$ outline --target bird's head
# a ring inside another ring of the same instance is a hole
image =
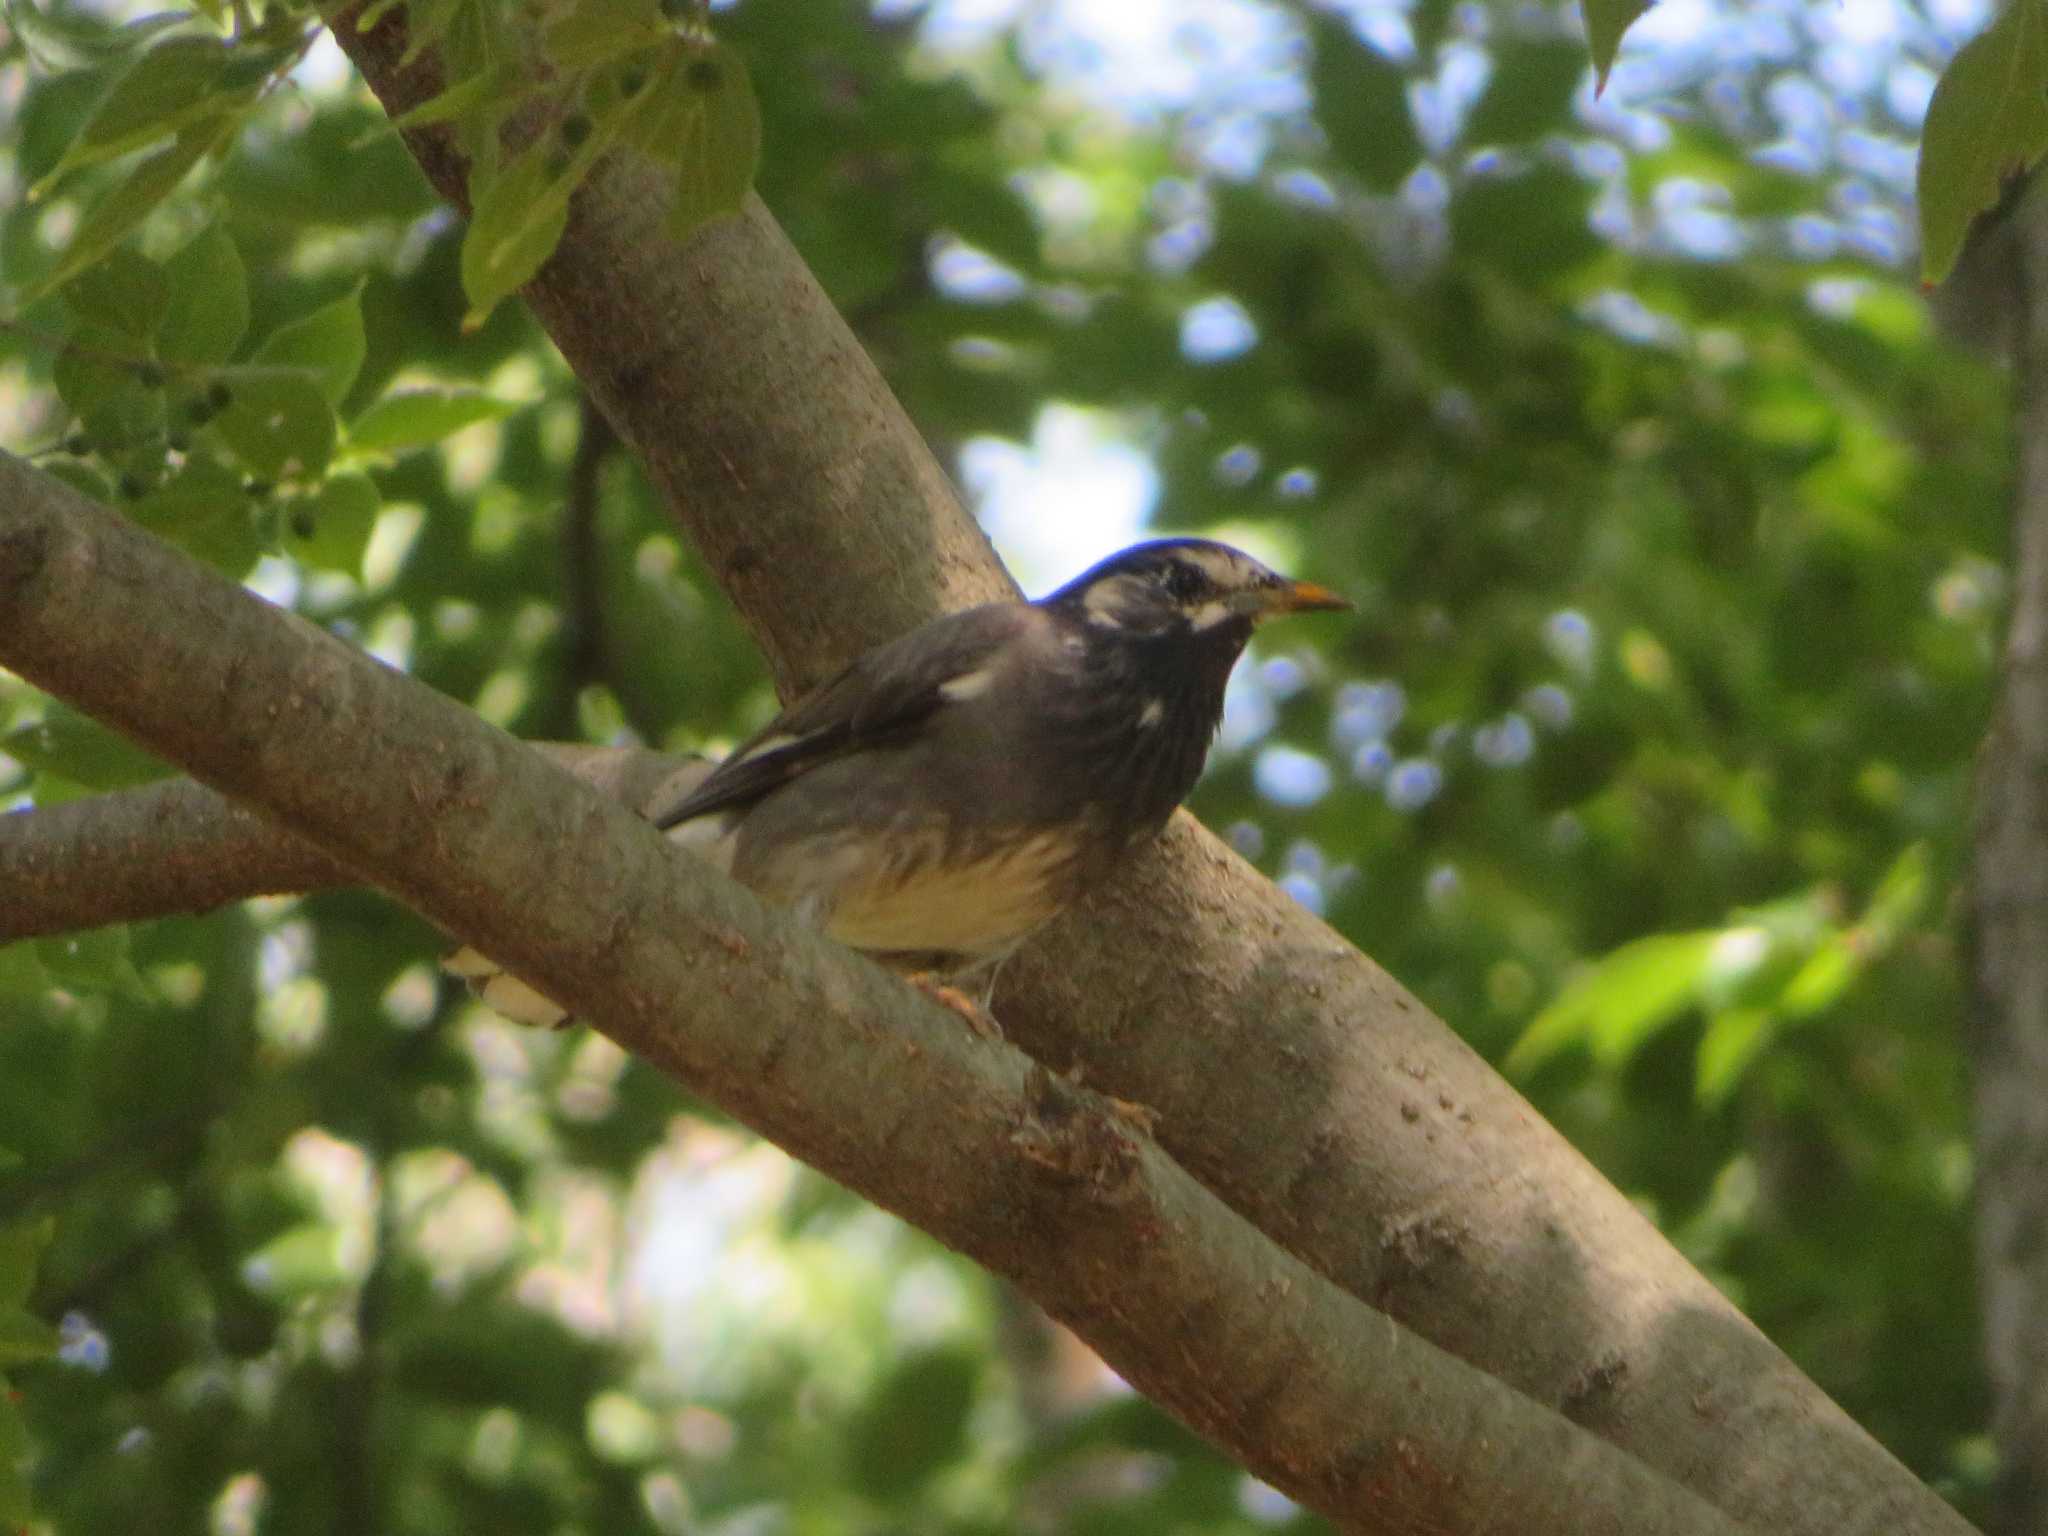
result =
[[[1109,557],[1045,599],[1045,605],[1069,611],[1093,629],[1148,638],[1210,636],[1242,645],[1258,622],[1287,613],[1349,608],[1349,602],[1328,588],[1283,577],[1237,549],[1208,539],[1162,539],[1137,545]]]

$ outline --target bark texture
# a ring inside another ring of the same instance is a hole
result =
[[[149,918],[201,914],[249,897],[303,892],[359,883],[356,874],[273,820],[192,780],[173,780],[0,818],[0,943]],[[696,760],[639,749],[539,743],[529,744],[594,787],[636,809],[664,800],[679,778],[703,767]]]
[[[639,1055],[823,1171],[1012,1279],[1135,1384],[1275,1485],[1354,1532],[1733,1535],[1732,1520],[1610,1445],[1398,1328],[1273,1244],[1161,1152],[1140,1125],[1099,1096],[966,1029],[958,1018],[677,851],[640,819],[448,700],[198,566],[70,489],[0,454],[0,663],[128,734],[516,968]]]
[[[1999,241],[2011,254],[2012,337],[2018,392],[2012,610],[1995,716],[1979,762],[1971,892],[1976,1009],[1971,1043],[1975,1101],[1977,1249],[1986,1360],[1994,1394],[1993,1429],[2002,1460],[2001,1530],[2015,1536],[2048,1534],[2048,199],[2038,188],[2015,213],[2024,226]]]

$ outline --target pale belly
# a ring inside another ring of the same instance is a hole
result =
[[[1057,913],[1074,848],[1072,836],[1042,832],[964,865],[931,865],[849,881],[838,890],[823,923],[827,934],[850,947],[873,951],[938,951],[969,955],[1000,953]]]

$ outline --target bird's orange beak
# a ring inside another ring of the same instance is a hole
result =
[[[1259,621],[1297,612],[1347,610],[1352,608],[1352,603],[1333,589],[1308,581],[1283,581],[1279,585],[1259,590],[1254,618]]]

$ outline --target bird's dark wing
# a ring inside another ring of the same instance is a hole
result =
[[[1005,648],[1023,636],[1031,625],[1046,623],[1045,616],[1028,603],[996,603],[945,616],[862,656],[831,681],[797,701],[736,750],[686,798],[651,817],[663,829],[718,811],[750,805],[776,788],[833,759],[900,739],[945,707],[977,696],[988,687]]]

